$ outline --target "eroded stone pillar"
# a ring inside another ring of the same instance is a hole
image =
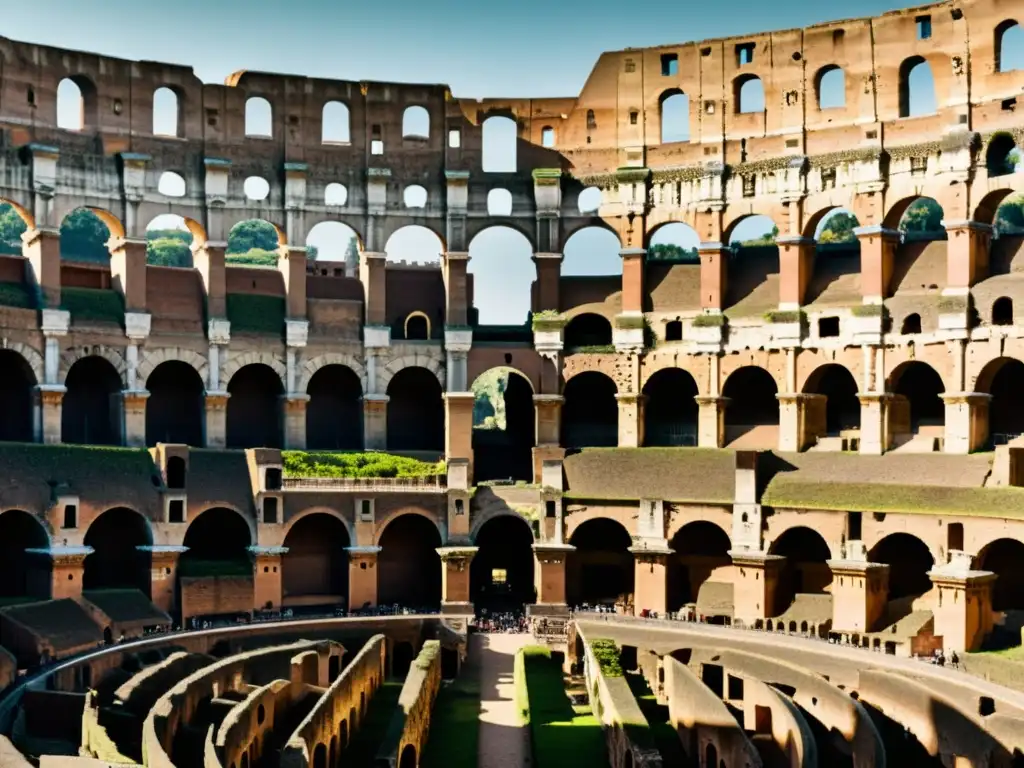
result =
[[[307,313],[307,296],[306,292],[307,262],[306,247],[282,246],[278,251],[278,269],[282,274],[286,295],[286,316],[290,319],[296,319],[305,318]]]
[[[254,610],[281,610],[283,595],[282,578],[282,557],[289,549],[285,547],[254,546],[249,548],[253,556],[254,566]]]
[[[362,397],[363,409],[364,448],[368,450],[387,450],[387,405],[390,398],[386,395],[367,394]]]
[[[364,251],[360,264],[360,279],[363,285],[365,300],[365,324],[371,326],[384,326],[386,322],[386,253]]]
[[[896,250],[900,240],[900,232],[875,225],[855,228],[854,233],[860,242],[862,295],[866,302],[879,303],[888,296]]]
[[[779,574],[785,562],[785,557],[757,552],[731,550],[729,554],[736,569],[737,576],[734,582],[734,621],[741,621],[747,625],[753,625],[756,620],[772,617],[776,612],[776,592]]]
[[[442,274],[445,287],[445,326],[458,327],[468,326],[468,311],[469,303],[467,283],[467,269],[470,256],[468,252],[448,252],[442,255]]]
[[[84,571],[84,562],[87,556],[93,553],[93,548],[86,546],[65,546],[61,547],[52,547],[48,550],[29,550],[34,554],[49,555],[51,562],[51,599],[55,600],[67,598],[80,598],[82,594]]]
[[[535,564],[535,582],[537,590],[537,604],[562,610],[567,609],[566,600],[566,567],[568,555],[576,548],[565,544],[533,544]]]
[[[146,407],[150,392],[143,389],[122,391],[122,395],[124,426],[124,444],[129,447],[146,447]]]
[[[307,405],[310,398],[309,394],[292,393],[283,397],[284,419],[284,432],[285,448],[292,450],[301,450],[306,448],[306,415]]]
[[[550,445],[555,446],[560,445],[561,437],[561,412],[564,400],[563,395],[553,394],[538,394],[533,396],[536,424],[536,441],[538,446]]]
[[[227,405],[230,394],[225,391],[208,391],[205,395],[205,445],[209,448],[226,448],[226,417]]]
[[[143,238],[117,237],[110,240],[107,245],[110,252],[111,277],[114,288],[123,296],[126,312],[145,312],[147,303],[147,241]]]
[[[968,289],[989,275],[989,257],[991,240],[993,229],[990,225],[968,220],[942,221],[947,234],[947,289]]]
[[[62,400],[67,388],[61,385],[40,385],[36,387],[38,423],[35,431],[37,441],[46,444],[60,444],[62,436]]]
[[[192,249],[194,267],[200,274],[206,294],[208,318],[223,318],[227,317],[226,304],[226,266],[225,262],[226,242],[219,242],[209,241],[201,245],[194,245]]]
[[[644,609],[663,615],[668,612],[667,589],[668,559],[674,554],[665,541],[662,546],[657,548],[643,547],[631,547],[630,551],[634,556],[634,601],[635,611],[638,616]]]
[[[39,289],[42,309],[58,309],[61,303],[61,279],[60,234],[59,229],[39,228],[28,230],[22,234],[22,252],[26,262],[26,279]]]
[[[780,265],[779,310],[796,310],[802,306],[808,285],[813,272],[816,244],[812,239],[792,235],[777,237],[776,241],[779,247]]]
[[[533,308],[535,312],[550,311],[558,311],[560,307],[559,296],[561,261],[563,257],[561,253],[535,253],[533,257],[537,272],[536,290]]]
[[[698,446],[705,448],[722,448],[725,443],[725,414],[729,399],[719,395],[695,396],[698,407]]]
[[[168,613],[174,612],[177,604],[176,586],[177,580],[177,569],[180,556],[187,551],[188,547],[171,545],[156,545],[154,546],[141,546],[136,549],[149,553],[151,560],[150,566],[151,574],[151,599],[156,607]]]
[[[438,548],[437,551],[441,559],[442,577],[442,613],[466,615],[472,616],[474,612],[472,602],[470,576],[472,559],[478,551],[478,547],[452,546]]]
[[[961,392],[941,394],[945,409],[944,452],[952,454],[967,454],[979,449],[987,443],[989,432],[989,409],[992,395],[975,392]]]
[[[800,452],[815,444],[818,437],[826,433],[826,399],[825,395],[795,393],[797,394],[776,394],[780,408],[779,451]]]
[[[698,247],[701,266],[700,276],[701,308],[718,312],[724,307],[724,300],[727,289],[727,268],[729,253],[728,247],[719,242],[701,242]]]
[[[640,248],[621,249],[620,254],[623,263],[622,282],[622,301],[621,312],[626,313],[642,313],[644,308],[643,304],[644,292],[644,258],[647,250]]]
[[[864,633],[880,629],[880,623],[884,616],[888,600],[889,566],[884,564],[844,560],[829,560],[828,564],[832,572],[833,578],[831,589],[833,608],[832,632]]]
[[[935,635],[943,638],[943,648],[946,653],[952,651],[965,652],[978,650],[993,627],[992,604],[992,589],[997,575],[990,572],[941,568],[931,571],[929,575],[936,593],[933,608]]]
[[[472,392],[448,392],[444,394],[445,406],[445,453],[447,459],[467,459],[470,463],[470,473],[472,473],[472,463],[473,453],[472,446],[473,412],[475,396]]]
[[[644,422],[643,411],[644,395],[635,393],[623,393],[615,395],[618,406],[618,447],[639,447],[643,445],[644,435]]]
[[[889,414],[889,405],[893,396],[889,393],[859,393],[858,397],[861,407],[860,442],[860,453],[870,455],[881,455],[891,447],[891,437],[888,420]]]
[[[378,556],[381,550],[380,546],[355,546],[346,548],[349,555],[349,583],[348,610],[355,610],[377,606],[378,584]]]

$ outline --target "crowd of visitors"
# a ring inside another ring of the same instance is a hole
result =
[[[476,631],[487,633],[520,634],[528,633],[530,629],[529,620],[522,611],[492,612],[482,608],[480,613],[475,617],[472,626]]]

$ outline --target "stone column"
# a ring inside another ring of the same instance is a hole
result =
[[[349,580],[348,611],[356,610],[366,607],[373,607],[377,606],[378,584],[377,560],[382,547],[376,546],[353,546],[345,549],[349,554]]]
[[[124,427],[124,444],[129,447],[146,447],[146,407],[150,392],[144,389],[124,390],[122,396]]]
[[[775,615],[776,591],[779,573],[785,561],[784,557],[757,552],[731,550],[729,554],[737,571],[737,576],[734,582],[734,621],[741,621],[747,625],[752,626],[756,620],[769,618]]]
[[[140,551],[149,552],[151,559],[151,600],[157,608],[168,613],[173,612],[177,605],[176,585],[177,569],[180,555],[187,551],[188,547],[172,545],[157,545],[155,546],[141,546],[137,547]]]
[[[891,230],[876,225],[855,228],[854,233],[860,242],[862,295],[867,303],[879,303],[888,296],[896,249],[900,240],[900,232]]]
[[[833,574],[832,591],[833,614],[832,631],[847,633],[864,633],[880,629],[880,622],[884,616],[888,600],[889,566],[884,564],[847,560],[829,560],[828,564]]]
[[[991,600],[996,574],[990,572],[970,570],[947,566],[928,573],[936,593],[933,608],[935,635],[943,638],[943,648],[947,653],[951,651],[966,652],[978,650],[993,627],[993,621]]]
[[[536,422],[536,441],[538,446],[559,446],[561,439],[561,412],[564,400],[563,395],[553,394],[535,394],[533,398]]]
[[[622,393],[615,396],[618,404],[618,428],[619,432],[618,439],[618,447],[639,447],[643,445],[644,437],[644,422],[643,411],[644,395],[635,393]]]
[[[813,239],[789,235],[775,238],[780,250],[780,268],[779,309],[785,311],[798,309],[802,306],[810,279],[813,274],[816,244]]]
[[[989,437],[989,411],[991,395],[977,392],[961,392],[957,393],[946,393],[941,396],[945,405],[944,453],[952,454],[968,454],[984,446]]]
[[[881,455],[891,447],[891,436],[889,426],[889,406],[893,396],[889,393],[870,392],[857,394],[861,405],[860,446],[860,453],[870,455]]]
[[[371,326],[386,326],[386,291],[385,284],[386,253],[363,251],[360,266],[360,279],[363,285],[365,301],[365,324]]]
[[[51,560],[51,599],[55,600],[67,598],[77,599],[81,597],[83,588],[84,564],[86,557],[94,552],[94,548],[87,546],[52,546],[47,549],[30,549],[25,551],[31,554],[49,556]]]
[[[990,225],[968,220],[942,221],[947,234],[947,289],[968,289],[988,276],[990,247],[993,229]]]
[[[362,397],[363,411],[364,446],[366,450],[387,450],[387,406],[389,399],[388,395],[368,394]]]
[[[225,260],[226,242],[219,242],[209,241],[200,245],[194,245],[192,249],[194,267],[200,274],[206,294],[208,318],[226,318],[226,267]]]
[[[254,568],[254,610],[280,610],[282,606],[283,593],[281,564],[283,555],[289,551],[287,547],[252,546],[248,549],[253,554]]]
[[[36,387],[37,401],[37,422],[35,430],[35,441],[47,444],[60,444],[62,436],[62,400],[67,388],[61,385],[40,385]]]
[[[130,313],[145,312],[147,303],[147,242],[144,238],[112,237],[107,245],[110,252],[111,275],[113,286],[123,297],[126,311]]]
[[[442,255],[442,274],[445,287],[445,325],[451,327],[461,327],[469,325],[468,316],[468,309],[470,305],[468,290],[467,269],[470,256],[468,252],[448,252]]]
[[[305,319],[307,312],[306,282],[307,274],[307,257],[305,247],[283,246],[278,249],[278,269],[282,275],[286,293],[286,317],[290,319]]]
[[[61,443],[61,427],[62,399],[66,389],[60,379],[60,350],[61,340],[68,334],[70,326],[70,313],[66,310],[43,308],[41,312],[41,330],[45,339],[44,360],[44,381],[37,386],[38,399],[36,404],[35,441],[49,444]]]
[[[474,612],[471,593],[470,572],[471,562],[479,548],[470,546],[450,546],[438,548],[437,551],[441,559],[442,575],[442,613],[472,616]]]
[[[467,459],[470,463],[470,477],[472,477],[472,464],[473,452],[472,447],[473,411],[475,396],[473,392],[446,392],[444,396],[445,406],[445,454],[447,459]]]
[[[26,279],[39,290],[42,309],[59,309],[61,302],[61,277],[60,234],[59,229],[43,228],[26,230],[22,235],[22,252],[25,259]]]
[[[667,592],[668,586],[667,582],[668,564],[670,557],[675,553],[669,547],[667,542],[659,542],[660,546],[634,546],[629,550],[634,556],[634,606],[637,616],[645,609],[664,615],[668,610]]]
[[[307,404],[310,398],[309,394],[299,394],[294,393],[283,396],[284,422],[284,434],[285,448],[289,450],[302,450],[306,448],[306,414]]]
[[[621,249],[620,254],[623,263],[622,282],[622,295],[621,312],[625,314],[636,313],[642,313],[644,308],[644,261],[647,250],[640,248]]]
[[[814,444],[819,436],[824,435],[826,431],[826,399],[825,395],[793,393],[795,394],[776,394],[780,407],[779,451],[801,452]]]
[[[205,395],[205,444],[207,448],[226,448],[226,417],[227,403],[230,395],[227,391],[214,392],[208,391]]]
[[[729,398],[718,395],[695,396],[698,407],[698,446],[704,448],[722,448],[725,443],[725,413]]]
[[[701,264],[700,279],[701,305],[702,309],[718,313],[722,310],[727,289],[729,247],[719,242],[703,242],[698,245],[698,250]]]
[[[563,544],[533,544],[535,563],[535,582],[537,590],[537,606],[544,606],[558,610],[567,610],[566,597],[566,565],[568,554],[575,550],[574,546]]]
[[[563,255],[559,253],[535,253],[533,257],[537,272],[536,291],[534,297],[533,308],[534,312],[551,311],[558,311],[560,307],[560,272]]]

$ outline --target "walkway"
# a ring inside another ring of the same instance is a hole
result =
[[[529,764],[529,752],[527,730],[521,726],[515,701],[513,677],[514,657],[519,648],[534,642],[532,636],[525,634],[475,634],[470,637],[470,655],[476,657],[479,664],[480,682],[480,723],[478,768],[526,768]]]

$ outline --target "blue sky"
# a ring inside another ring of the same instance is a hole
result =
[[[179,0],[172,5],[145,0],[35,0],[30,11],[6,14],[2,32],[6,37],[127,58],[164,61],[192,66],[203,81],[220,82],[234,70],[249,69],[341,79],[447,83],[457,97],[510,96],[571,96],[578,93],[601,51],[657,45],[801,26],[838,18],[877,14],[906,4],[886,0],[864,0],[842,4],[798,0],[773,5],[759,0],[722,0],[712,5],[691,0],[635,0],[626,6],[614,0],[590,0],[586,3],[531,0],[512,2],[458,2],[454,0],[393,0],[387,3],[355,3],[348,0],[249,0],[245,2]],[[525,320],[533,271],[528,243],[514,233],[494,229],[479,237],[470,247],[482,322],[515,323]],[[619,271],[617,246],[599,233],[582,233],[565,245],[567,273],[602,274]],[[422,261],[436,257],[440,244],[428,234],[402,233],[386,247],[391,257]],[[341,258],[347,239],[334,232],[310,237],[324,254]],[[747,236],[756,237],[764,227],[752,222]]]

